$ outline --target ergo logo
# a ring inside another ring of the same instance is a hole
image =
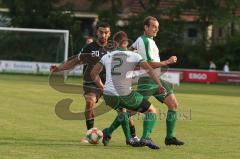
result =
[[[189,79],[193,79],[202,80],[206,80],[207,78],[207,74],[203,73],[189,73]]]

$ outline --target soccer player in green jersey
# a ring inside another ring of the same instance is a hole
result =
[[[146,76],[144,77],[140,77],[138,81],[138,92],[144,96],[144,98],[148,99],[149,97],[153,96],[159,101],[165,104],[168,108],[167,116],[166,120],[167,134],[165,140],[165,144],[168,145],[183,145],[184,143],[176,138],[175,136],[174,138],[174,130],[176,123],[178,103],[173,91],[172,85],[166,81],[165,81],[160,78],[161,84],[162,82],[163,86],[167,91],[167,95],[165,96],[164,96],[158,92],[157,87],[158,89],[157,85],[148,77]],[[154,40],[153,39],[157,34],[159,30],[159,23],[158,21],[155,17],[149,16],[145,18],[144,23],[144,34],[137,39],[132,45],[129,50],[136,50],[136,52],[154,68],[155,73],[160,77],[160,67],[168,65],[176,62],[178,57],[174,56],[170,57],[168,60],[164,61],[160,61],[159,51],[157,46]],[[135,129],[133,125],[131,125],[131,131]]]
[[[137,92],[131,90],[132,82],[132,78],[127,78],[127,74],[129,71],[133,71],[136,66],[139,66],[145,70],[146,70],[150,77],[155,83],[157,87],[159,94],[165,94],[166,92],[158,78],[155,74],[153,70],[147,62],[138,54],[127,50],[128,42],[127,36],[125,32],[120,31],[115,34],[113,39],[116,50],[103,56],[101,60],[96,64],[91,72],[91,76],[94,80],[99,88],[103,88],[103,96],[106,104],[116,110],[122,109],[123,108],[134,111],[144,113],[145,115],[143,126],[143,134],[138,145],[147,146],[152,149],[159,149],[160,147],[153,142],[150,138],[151,133],[156,121],[156,108],[147,100],[143,96]],[[110,140],[111,132],[111,127],[103,130],[104,135],[103,140],[104,145],[106,144],[106,140]],[[129,127],[127,125],[128,130],[124,130],[126,138],[126,142],[131,145],[131,142],[137,142],[131,138]],[[106,81],[104,86],[99,75],[105,66],[106,72]],[[125,112],[118,114],[123,117],[122,120],[124,120],[125,125],[129,124],[128,121],[128,114]],[[116,120],[121,121],[117,117],[114,121]]]

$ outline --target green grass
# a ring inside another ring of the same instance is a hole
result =
[[[75,112],[83,111],[85,106],[83,97],[76,94],[66,94],[58,92],[48,86],[48,76],[12,75],[0,74],[0,159],[11,159],[15,158],[20,159],[57,159],[66,158],[70,159],[83,158],[95,158],[113,159],[134,158],[187,159],[239,159],[240,153],[239,135],[240,131],[239,117],[240,111],[240,86],[236,85],[218,85],[196,84],[182,84],[178,87],[176,87],[175,92],[180,104],[179,115],[179,121],[177,122],[176,135],[178,137],[186,142],[185,146],[179,147],[172,146],[170,147],[164,145],[165,129],[165,125],[164,112],[166,112],[166,107],[162,104],[158,103],[155,99],[151,99],[152,103],[159,109],[158,121],[152,135],[153,140],[162,146],[159,151],[151,150],[146,147],[142,148],[133,148],[125,145],[123,134],[120,128],[115,132],[109,146],[105,147],[100,144],[96,146],[87,144],[80,143],[80,139],[85,135],[85,121],[73,120],[61,120],[55,113],[55,104],[63,98],[72,98],[74,101],[70,109]],[[115,116],[115,112],[112,111],[97,117],[95,126],[101,129],[109,125]],[[142,119],[135,117],[137,128],[137,132],[141,137],[142,125]],[[73,78],[68,81],[74,83],[81,83],[81,79]]]

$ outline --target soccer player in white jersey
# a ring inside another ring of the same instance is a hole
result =
[[[157,87],[156,85],[149,77],[145,76],[146,77],[140,77],[140,78],[138,82],[138,92],[144,96],[144,98],[148,99],[149,97],[153,96],[159,101],[165,104],[168,108],[167,116],[166,121],[166,126],[167,132],[165,140],[165,144],[168,145],[183,145],[184,143],[176,138],[175,136],[174,138],[174,130],[176,123],[176,116],[177,118],[176,112],[178,107],[178,103],[173,91],[172,85],[166,81],[165,81],[160,78],[160,80],[163,85],[163,87],[167,90],[167,94],[168,95],[164,96],[157,91]],[[160,61],[159,51],[157,46],[154,40],[153,39],[157,34],[159,30],[159,23],[158,21],[155,17],[149,16],[145,18],[144,23],[144,35],[138,37],[136,41],[134,42],[130,48],[130,50],[136,50],[136,52],[154,68],[156,74],[160,75],[160,69],[159,67],[168,65],[176,62],[178,57],[174,56],[170,57],[168,60],[164,61]],[[133,124],[131,124],[131,130],[134,131],[135,129]]]
[[[151,133],[156,121],[156,108],[147,100],[143,98],[143,96],[136,92],[131,90],[132,83],[132,79],[126,76],[129,71],[133,71],[136,66],[140,66],[147,71],[151,79],[156,83],[158,90],[159,94],[165,94],[166,90],[162,87],[161,83],[148,63],[138,54],[127,50],[128,42],[127,36],[125,32],[120,31],[115,34],[113,39],[116,50],[103,56],[99,63],[95,65],[91,73],[91,77],[96,83],[98,87],[103,89],[103,96],[105,101],[107,105],[118,111],[123,108],[134,111],[145,113],[145,116],[143,126],[143,134],[138,145],[147,146],[152,149],[159,149],[160,147],[153,142],[150,138]],[[119,113],[118,118],[115,119],[114,122],[118,122],[117,127],[120,123],[125,126],[126,131],[124,129],[127,144],[134,146],[131,142],[137,142],[131,138],[128,122],[128,114],[125,112]],[[111,133],[111,126],[103,131],[104,135],[103,140],[104,145],[108,145],[107,144],[106,140],[110,141]],[[104,86],[99,75],[105,66],[106,72],[106,81]]]

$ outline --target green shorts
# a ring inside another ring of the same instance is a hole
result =
[[[165,96],[161,95],[158,91],[158,86],[154,83],[156,82],[152,81],[149,77],[141,77],[138,81],[137,92],[138,92],[142,95],[143,95],[145,99],[149,99],[152,95],[153,96],[159,101],[163,103],[166,97],[172,94],[173,94],[173,85],[170,83],[164,80],[160,79],[160,81],[163,86],[166,90],[167,91],[167,95]]]
[[[107,105],[111,107],[116,110],[118,110],[120,108],[126,108],[126,109],[140,112],[144,112],[148,110],[148,109],[151,105],[152,104],[145,99],[144,99],[142,95],[135,91],[132,91],[129,95],[125,96],[114,96],[103,94],[104,99]]]

